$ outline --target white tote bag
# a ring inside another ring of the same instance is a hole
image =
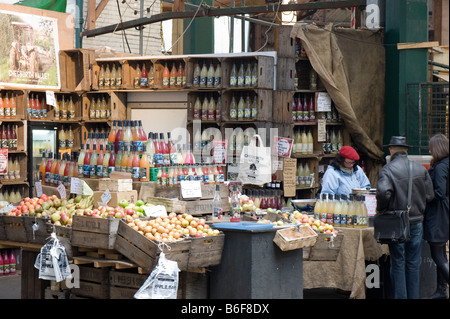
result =
[[[244,146],[240,156],[238,180],[239,180],[244,184],[251,184],[261,186],[267,183],[271,182],[272,173],[271,166],[271,147],[263,147],[264,144],[260,136],[257,134],[252,137],[248,146]],[[256,146],[256,139],[259,139],[259,146]]]

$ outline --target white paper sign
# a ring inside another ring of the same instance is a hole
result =
[[[39,180],[38,182],[35,182],[36,196],[39,197],[43,194],[42,184]]]
[[[111,199],[111,194],[109,190],[110,189],[106,189],[104,193],[101,195],[101,199],[104,204],[106,205]]]
[[[71,178],[70,193],[79,194],[81,195],[82,193],[82,183],[80,179],[75,177],[73,177]]]
[[[46,104],[49,105],[56,106],[56,100],[55,96],[54,91],[46,91]]]
[[[376,204],[377,206],[376,196],[374,195],[365,195],[365,203],[367,208],[368,214],[368,216],[374,216],[376,213]]]
[[[65,198],[67,197],[66,190],[64,184],[59,184],[59,187],[58,185],[57,189],[60,195],[61,199]]]
[[[146,217],[156,217],[154,218],[161,217],[167,217],[167,211],[164,205],[157,205],[152,207],[143,206]]]
[[[181,193],[183,198],[198,198],[202,196],[201,188],[201,184],[200,181],[181,181],[180,185],[181,187]]]
[[[317,112],[326,112],[331,111],[331,98],[329,94],[325,92],[319,92],[318,95],[316,104],[317,108]]]
[[[326,142],[326,120],[322,119],[318,119],[318,136],[317,141],[320,142]]]

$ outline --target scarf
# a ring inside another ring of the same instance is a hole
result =
[[[351,176],[352,175],[354,171],[353,167],[351,168],[346,168],[342,166],[341,168],[340,166],[340,169],[342,172],[347,174]]]

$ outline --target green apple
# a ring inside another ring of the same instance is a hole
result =
[[[145,204],[143,200],[139,200],[137,201],[136,201],[135,205],[139,207],[144,205]]]
[[[120,207],[124,208],[128,206],[129,204],[129,202],[125,199],[121,199],[123,200],[120,200],[118,204],[119,204]]]

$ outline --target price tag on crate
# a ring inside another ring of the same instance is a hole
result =
[[[42,193],[43,195],[42,183],[40,181],[36,181],[38,182],[35,182],[36,195],[37,197],[41,197]]]
[[[45,100],[47,105],[57,106],[56,105],[56,100],[55,95],[53,91],[46,91],[46,100]]]
[[[106,189],[104,193],[101,195],[101,199],[104,205],[107,206],[108,202],[111,200],[111,196],[112,197],[110,192],[109,189]]]
[[[61,199],[64,198],[68,197],[67,196],[66,191],[64,184],[59,184],[59,187],[58,185],[57,189],[60,195]]]
[[[182,198],[198,198],[202,197],[201,186],[201,185],[200,181],[181,181],[180,186],[181,186],[181,190]]]
[[[75,177],[72,177],[71,180],[70,189],[70,193],[78,194],[81,195],[82,193],[82,183],[80,179]]]

